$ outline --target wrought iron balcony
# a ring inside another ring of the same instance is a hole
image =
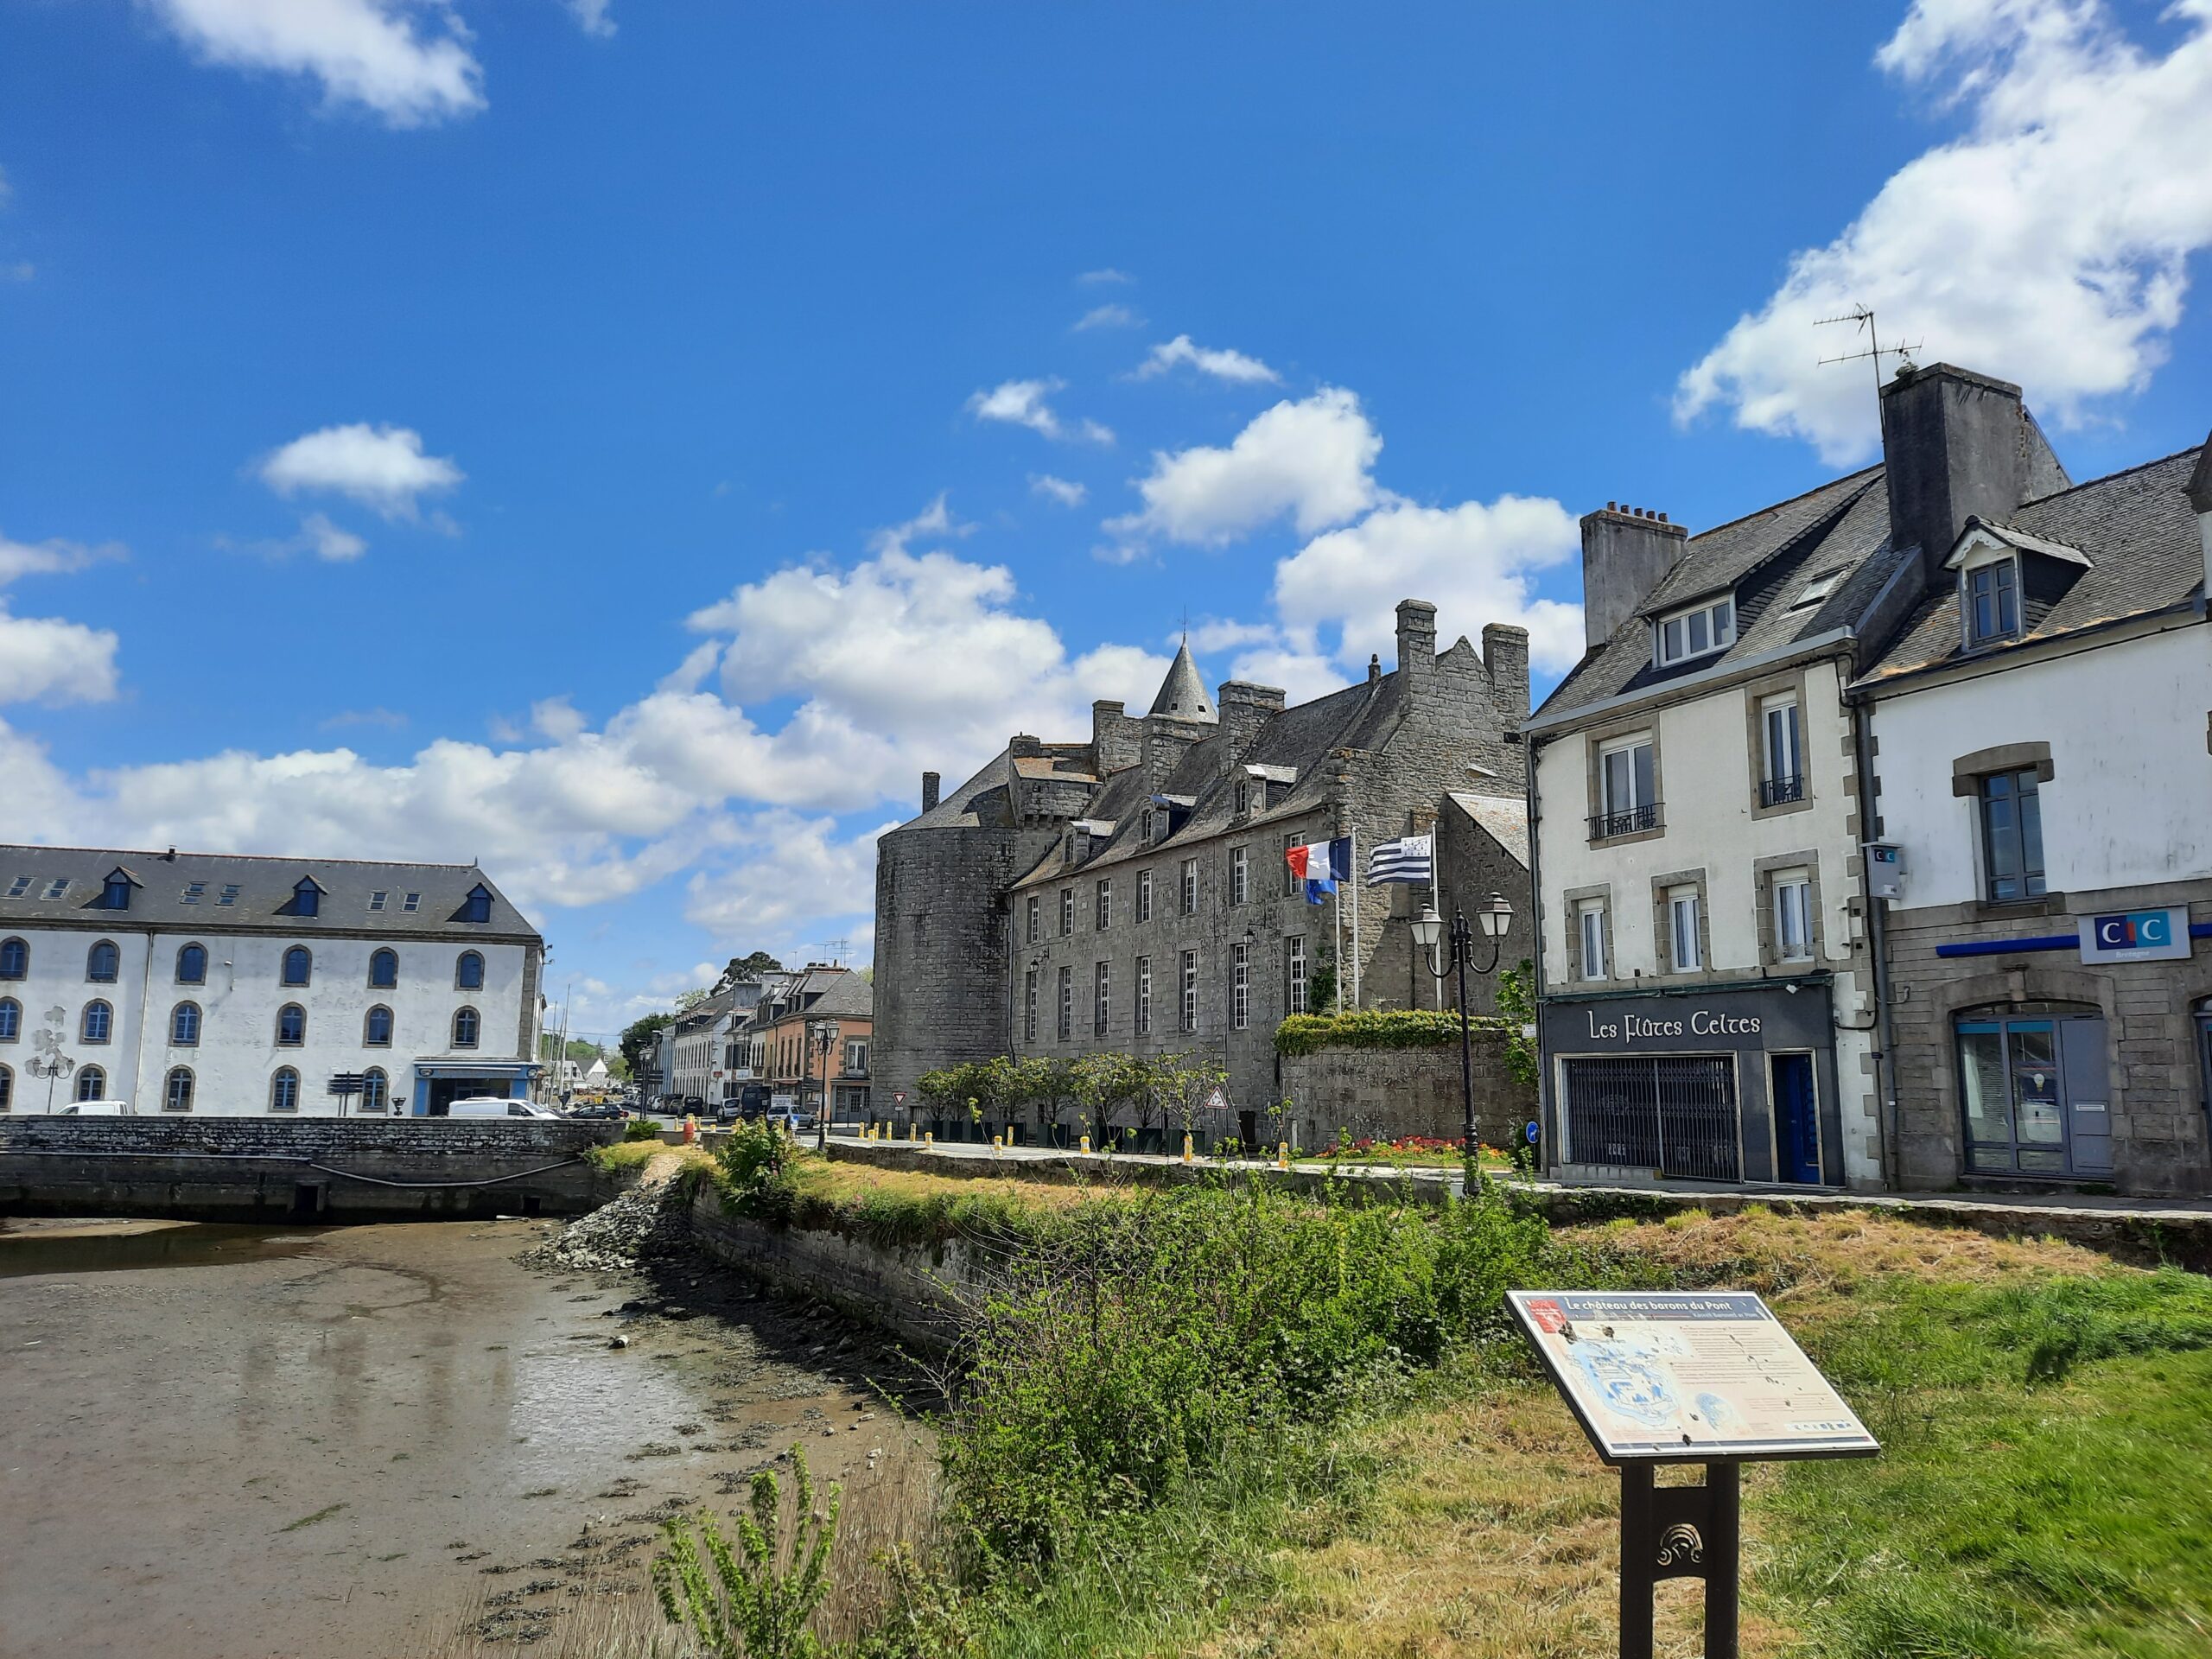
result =
[[[1764,808],[1805,799],[1806,779],[1802,773],[1788,777],[1764,780],[1760,786],[1760,804]]]
[[[1653,803],[1620,811],[1594,815],[1589,818],[1589,839],[1593,842],[1656,830],[1660,827],[1659,804]]]

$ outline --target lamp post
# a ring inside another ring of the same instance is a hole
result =
[[[1471,1051],[1466,990],[1467,972],[1472,963],[1474,933],[1463,912],[1455,907],[1447,940],[1444,939],[1444,925],[1432,905],[1425,905],[1420,917],[1410,924],[1414,939],[1424,952],[1431,976],[1441,981],[1448,972],[1456,971],[1460,1035],[1464,1122],[1463,1135],[1464,1158],[1471,1180],[1478,1154],[1477,1127],[1471,1085]],[[1488,963],[1473,969],[1479,976],[1492,973],[1498,965],[1503,939],[1513,915],[1512,906],[1501,894],[1493,892],[1476,905],[1476,918],[1482,936],[1491,944]],[[1449,963],[1440,958],[1440,943],[1448,944]]]
[[[817,1118],[817,1147],[826,1150],[830,1104],[830,1092],[829,1087],[829,1059],[839,1036],[839,1026],[833,1020],[811,1025],[814,1046],[821,1057],[822,1082]]]

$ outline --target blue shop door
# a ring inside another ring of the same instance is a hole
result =
[[[1819,1185],[1821,1180],[1813,1066],[1810,1055],[1776,1055],[1771,1061],[1772,1101],[1779,1179],[1798,1184]]]

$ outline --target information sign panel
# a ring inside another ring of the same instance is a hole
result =
[[[1597,1451],[1610,1464],[1872,1456],[1880,1446],[1757,1294],[1746,1292],[1514,1292],[1507,1300]]]

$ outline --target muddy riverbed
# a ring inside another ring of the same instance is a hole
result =
[[[525,1652],[608,1597],[638,1593],[660,1517],[690,1506],[726,1513],[742,1502],[748,1474],[798,1440],[818,1474],[845,1482],[851,1526],[837,1555],[855,1561],[929,1504],[926,1437],[888,1406],[884,1391],[925,1406],[918,1380],[866,1332],[826,1314],[753,1294],[726,1273],[686,1259],[636,1272],[528,1270],[514,1258],[554,1230],[514,1220],[270,1231],[208,1226],[0,1223],[0,1342],[8,1402],[0,1421],[0,1656],[157,1655],[163,1659],[366,1659],[450,1652],[461,1634]]]

